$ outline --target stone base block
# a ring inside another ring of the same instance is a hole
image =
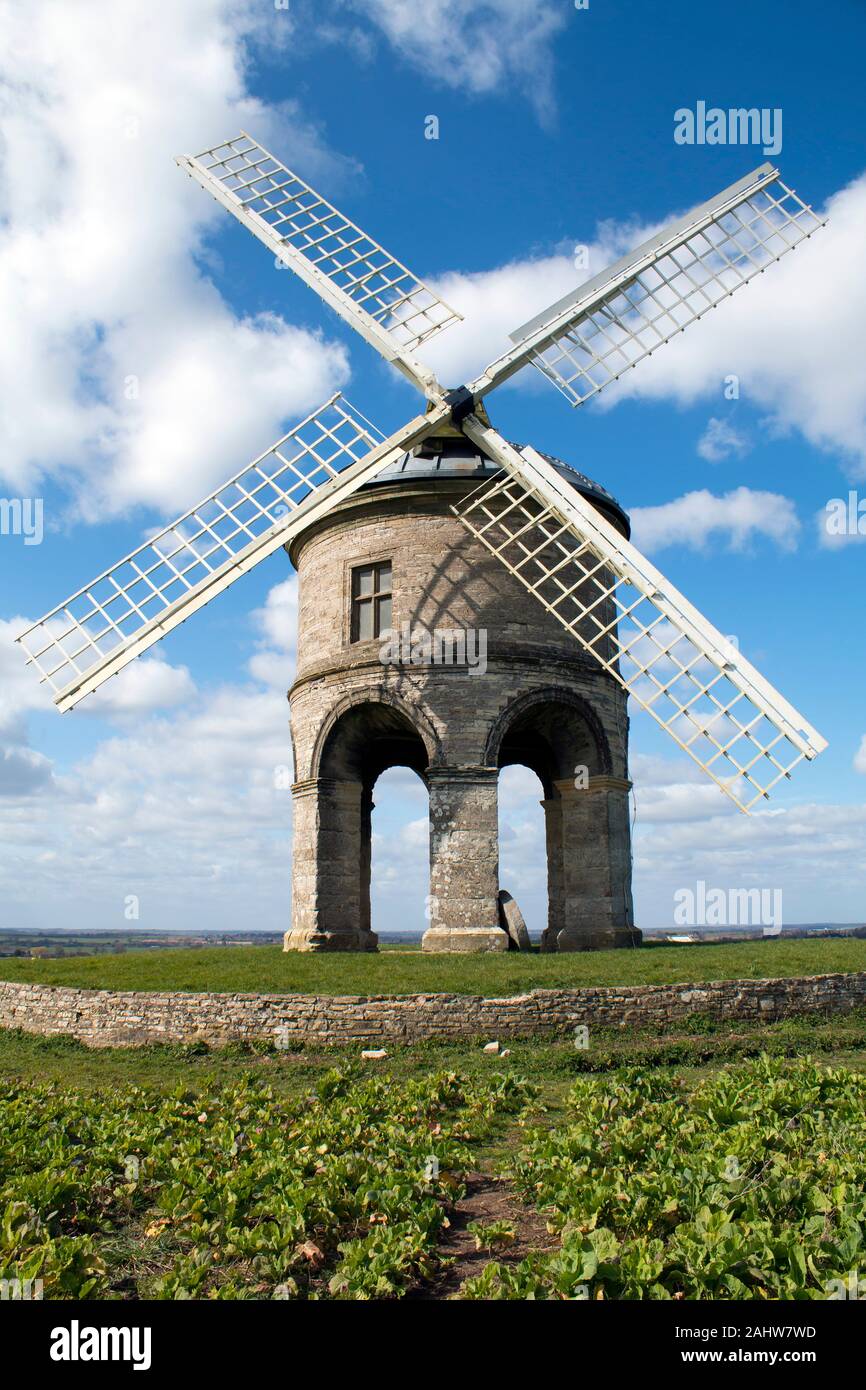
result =
[[[642,943],[642,934],[637,928],[616,928],[607,926],[597,927],[587,926],[586,928],[573,926],[561,930],[558,934],[555,949],[559,952],[570,952],[639,947]]]
[[[432,953],[476,953],[507,952],[509,944],[509,936],[500,927],[468,928],[454,928],[432,927],[425,932],[422,941],[422,951]]]
[[[374,952],[378,950],[378,936],[372,932],[359,929],[354,931],[287,931],[283,939],[283,951],[320,952]]]
[[[500,890],[498,897],[500,926],[509,938],[509,949],[527,952],[531,950],[531,942],[525,921],[518,905],[513,898],[511,894],[504,890]]]

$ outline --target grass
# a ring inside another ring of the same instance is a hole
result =
[[[143,991],[302,993],[324,995],[361,995],[445,992],[504,997],[537,988],[693,983],[724,979],[782,977],[866,970],[866,939],[768,939],[719,945],[693,946],[645,945],[639,949],[551,955],[510,953],[501,955],[458,956],[391,950],[378,955],[285,953],[275,946],[153,951],[120,955],[38,960],[0,958],[0,979],[79,988]]]
[[[866,1012],[866,1008],[842,1016],[793,1018],[771,1023],[711,1020],[698,1013],[666,1031],[612,1028],[591,1030],[588,1050],[577,1050],[571,1037],[503,1040],[509,1051],[507,1058],[483,1053],[485,1039],[386,1045],[387,1058],[376,1062],[361,1061],[361,1047],[300,1047],[288,1054],[266,1043],[237,1044],[211,1049],[202,1043],[91,1050],[69,1037],[44,1037],[15,1030],[0,1030],[0,1082],[14,1079],[47,1081],[87,1091],[134,1084],[165,1092],[180,1084],[194,1092],[216,1083],[229,1083],[251,1073],[264,1078],[281,1094],[303,1095],[335,1066],[350,1076],[382,1075],[398,1083],[442,1070],[457,1071],[471,1080],[504,1071],[527,1078],[540,1088],[547,1104],[557,1108],[561,1094],[584,1072],[609,1072],[626,1065],[650,1069],[669,1068],[697,1075],[763,1052],[778,1057],[814,1056],[866,1071]]]

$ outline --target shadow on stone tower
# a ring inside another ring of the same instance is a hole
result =
[[[462,524],[450,508],[497,471],[468,438],[450,429],[426,441],[297,537],[288,548],[300,582],[297,676],[289,693],[295,771],[292,927],[284,939],[287,951],[370,951],[378,945],[370,920],[371,820],[375,782],[391,766],[409,767],[426,783],[430,805],[429,925],[422,939],[425,952],[502,951],[509,946],[498,916],[498,779],[501,768],[519,763],[535,771],[544,788],[549,904],[542,949],[565,951],[639,944],[632,908],[626,694]],[[565,463],[550,462],[626,536],[629,519],[609,493]]]

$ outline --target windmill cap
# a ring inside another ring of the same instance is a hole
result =
[[[361,493],[371,491],[380,486],[391,486],[403,480],[407,483],[425,480],[453,480],[482,481],[499,471],[499,466],[480,451],[466,435],[458,436],[429,436],[415,451],[406,452],[360,489]],[[630,523],[628,515],[613,495],[600,484],[561,459],[538,450],[542,457],[553,466],[566,481],[591,502],[629,537]],[[523,445],[513,444],[519,450]]]

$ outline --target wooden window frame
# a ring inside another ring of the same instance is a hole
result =
[[[381,607],[383,599],[391,600],[391,618],[393,618],[393,564],[391,558],[384,558],[351,567],[349,579],[350,610],[350,645],[362,642],[380,640],[383,632],[390,629],[392,622],[383,627],[381,620]],[[372,635],[367,638],[360,635],[360,621],[362,606],[371,605],[373,616]],[[372,571],[373,586],[370,594],[360,595],[359,588],[361,575]],[[387,578],[383,585],[383,576],[387,569]]]

